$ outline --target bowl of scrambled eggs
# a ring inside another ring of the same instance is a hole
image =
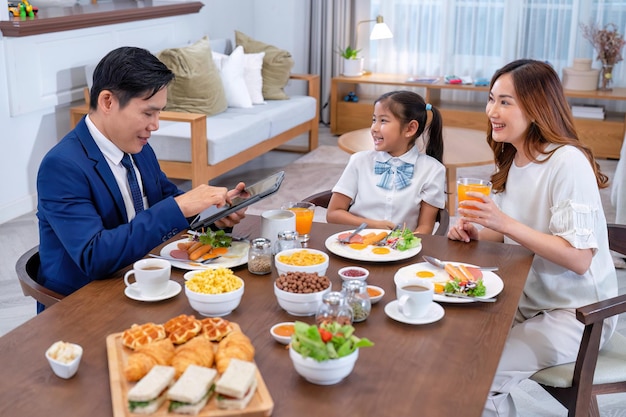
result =
[[[228,315],[239,306],[242,297],[244,292],[244,281],[239,277],[234,275],[233,271],[227,268],[219,268],[187,272],[184,276],[185,280],[185,293],[192,308],[203,316],[216,317]]]

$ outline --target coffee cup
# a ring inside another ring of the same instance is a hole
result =
[[[124,282],[127,287],[134,284],[142,297],[155,297],[164,294],[167,290],[171,273],[171,265],[169,261],[160,259],[142,259],[133,263],[133,269],[127,272],[124,276]],[[131,275],[134,275],[134,283],[129,280]]]
[[[398,300],[398,310],[406,317],[410,319],[417,319],[425,316],[432,304],[433,300],[434,285],[431,281],[425,280],[404,280],[401,284],[396,287],[396,293]]]
[[[285,231],[296,231],[296,217],[295,213],[289,210],[283,210],[277,209],[275,210],[268,210],[263,212],[261,216],[261,236],[271,241],[273,247],[275,247],[275,243],[277,240],[278,234]],[[274,255],[276,252],[274,249]]]

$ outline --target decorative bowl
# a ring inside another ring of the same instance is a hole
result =
[[[358,358],[359,352],[358,348],[352,353],[344,357],[319,362],[309,357],[304,357],[290,346],[289,353],[297,373],[313,384],[322,385],[330,385],[339,383],[351,373]]]
[[[385,293],[384,289],[381,288],[377,286],[372,285],[368,285],[367,287],[368,293],[370,297],[371,304],[374,304],[381,300]]]
[[[297,272],[316,273],[321,276],[326,274],[329,263],[329,257],[327,253],[319,250],[308,248],[297,248],[293,249],[288,249],[277,253],[274,259],[275,266],[279,275],[289,272]],[[284,263],[280,259],[285,256],[290,256],[300,252],[307,252],[314,255],[320,255],[324,260],[320,263],[312,265],[295,265]]]
[[[241,286],[236,290],[224,293],[216,294],[208,294],[196,292],[191,290],[185,284],[185,293],[192,308],[202,315],[210,317],[218,317],[228,315],[239,306],[242,297],[244,292],[245,283],[240,277],[235,277],[241,282]],[[185,279],[188,280],[195,274],[203,272],[204,271],[191,271],[185,274]]]
[[[282,290],[277,287],[276,283],[274,283],[274,293],[281,308],[282,308],[290,314],[296,316],[310,316],[315,315],[319,307],[322,303],[323,296],[332,289],[332,285],[321,291],[310,293],[294,293]]]
[[[83,351],[82,347],[80,345],[60,341],[56,342],[46,351],[45,355],[54,373],[61,378],[68,379],[75,375],[78,369],[82,357]]]
[[[369,276],[369,271],[365,268],[357,266],[347,266],[339,269],[338,274],[344,281],[351,280],[358,280],[365,281]]]
[[[278,342],[286,345],[291,342],[291,335],[294,331],[294,322],[282,322],[278,323],[271,327],[270,332],[273,338]]]

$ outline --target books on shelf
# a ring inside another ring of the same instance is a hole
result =
[[[603,106],[585,105],[571,105],[573,116],[577,118],[585,118],[601,120],[605,119],[605,111]]]
[[[411,77],[407,78],[407,82],[416,83],[434,84],[439,82],[441,78],[442,77],[430,77],[424,76],[426,77],[421,77],[415,76],[417,77]]]

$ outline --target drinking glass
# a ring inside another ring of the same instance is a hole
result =
[[[289,210],[294,212],[296,216],[296,230],[298,233],[300,242],[308,242],[310,238],[310,233],[313,221],[315,205],[308,202],[288,202],[282,205],[282,210]]]
[[[478,192],[484,194],[485,196],[489,196],[492,186],[491,182],[483,179],[471,178],[459,178],[457,181],[457,190],[458,202],[459,206],[463,206],[462,202],[468,200],[483,201],[475,197],[471,197],[466,194],[468,192]]]

